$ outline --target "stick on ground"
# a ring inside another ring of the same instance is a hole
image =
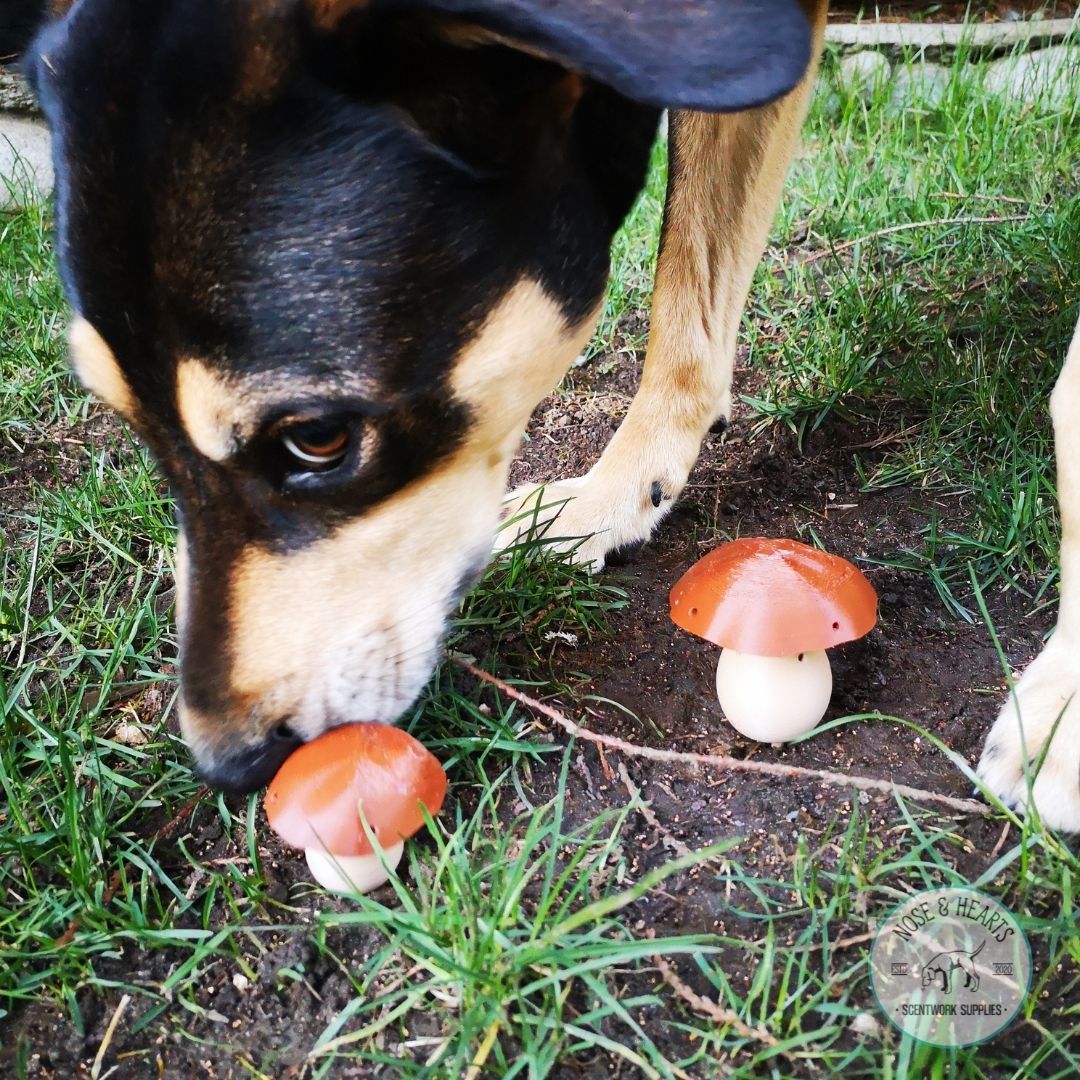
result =
[[[986,816],[991,813],[990,807],[974,800],[958,798],[885,780],[764,761],[740,759],[722,755],[666,750],[635,744],[617,737],[594,732],[573,721],[552,707],[533,698],[459,656],[452,656],[454,663],[477,678],[498,688],[501,692],[549,718],[571,735],[639,758],[683,765],[701,765],[726,771],[754,772],[787,778],[803,778],[834,785],[887,794],[897,794],[916,802],[942,805],[959,812]]]

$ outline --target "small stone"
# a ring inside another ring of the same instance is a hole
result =
[[[882,1025],[879,1019],[871,1012],[865,1011],[857,1014],[853,1017],[848,1026],[850,1031],[855,1035],[861,1038],[881,1038],[882,1030]]]
[[[136,747],[144,745],[149,741],[147,734],[136,724],[125,720],[120,722],[113,735],[115,741],[125,746]]]
[[[948,69],[938,64],[919,62],[899,67],[894,74],[890,98],[894,107],[917,106],[928,108],[937,108],[944,99],[950,83],[951,75]]]
[[[0,111],[19,113],[26,115],[39,115],[40,111],[36,102],[22,78],[13,70],[0,65]]]
[[[838,81],[850,91],[871,91],[888,82],[891,74],[891,65],[884,55],[874,50],[864,50],[847,55],[839,64],[838,73]]]
[[[1047,107],[1056,107],[1071,98],[1076,80],[1080,73],[1080,46],[1052,46],[1046,48],[1018,54],[990,63],[986,68],[983,87],[987,93],[1006,96],[1022,101]]]

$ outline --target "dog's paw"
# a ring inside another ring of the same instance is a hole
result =
[[[1080,831],[1080,644],[1058,632],[1018,681],[1015,694],[1004,706],[989,735],[977,771],[988,788],[1005,804],[1023,810],[1030,798],[1044,823],[1055,829],[1072,832]]]
[[[673,505],[674,499],[659,480],[638,491],[631,485],[615,491],[591,473],[584,476],[543,485],[522,487],[506,495],[503,524],[494,546],[497,554],[530,538],[549,544],[553,550],[568,552],[574,561],[598,572],[620,552],[636,548],[648,539],[655,527]]]

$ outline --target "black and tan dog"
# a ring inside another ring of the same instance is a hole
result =
[[[591,536],[580,553],[598,567],[612,550],[644,540],[680,494],[707,430],[728,414],[736,331],[805,113],[825,16],[815,0],[81,0],[56,3],[26,62],[55,136],[61,268],[75,313],[70,353],[82,381],[127,417],[156,454],[180,504],[179,598],[183,730],[202,771],[214,784],[243,789],[263,783],[294,745],[346,720],[394,720],[414,700],[433,669],[447,617],[485,562],[498,524],[508,466],[529,415],[587,341],[604,294],[610,241],[642,184],[661,106],[671,108],[669,189],[643,384],[623,425],[588,476],[548,486],[546,502],[564,503],[559,533]],[[1012,804],[1026,801],[1025,762],[1039,755],[1080,680],[1080,346],[1075,346],[1054,398],[1064,529],[1060,628],[1019,686],[1024,733],[1010,704],[991,733],[981,770],[991,788]],[[1066,710],[1033,791],[1042,816],[1057,826],[1080,829],[1080,703]]]

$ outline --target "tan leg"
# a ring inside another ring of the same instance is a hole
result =
[[[1051,411],[1054,423],[1058,490],[1062,528],[1059,619],[1052,639],[1024,673],[1013,696],[1001,712],[989,736],[978,769],[980,777],[1003,802],[1023,808],[1029,800],[1028,783],[1032,778],[1031,797],[1043,820],[1054,828],[1080,832],[1080,321],[1051,399]],[[1045,749],[1045,759],[1036,776],[1034,767]]]
[[[816,71],[816,58],[803,80],[788,96],[771,105],[735,114],[673,113],[669,129],[670,173],[664,226],[652,306],[650,339],[641,386],[625,419],[598,462],[584,477],[547,485],[543,490],[541,521],[558,511],[557,522],[550,531],[566,537],[589,536],[576,551],[577,558],[601,569],[608,552],[646,540],[682,491],[709,427],[730,415],[732,373],[738,328],[751,281],[764,249],[791,158],[796,150]],[[819,53],[827,5],[811,3]],[[522,504],[536,488],[513,492],[511,506]]]

